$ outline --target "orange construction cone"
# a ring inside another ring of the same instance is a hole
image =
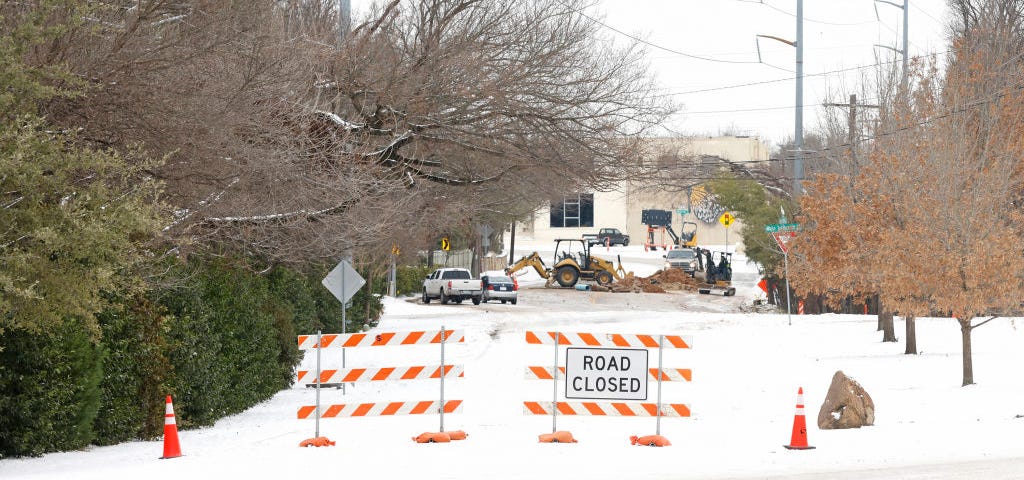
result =
[[[785,448],[803,450],[816,448],[808,445],[806,423],[804,408],[803,390],[801,386],[798,391],[798,396],[794,420],[790,445],[784,445]]]
[[[169,394],[166,399],[165,421],[164,432],[164,446],[162,459],[174,458],[182,456],[178,436],[175,416],[173,408],[172,399]]]

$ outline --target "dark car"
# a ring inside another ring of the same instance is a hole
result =
[[[697,253],[690,249],[676,249],[670,251],[662,257],[666,258],[665,269],[673,268],[677,269],[681,269],[685,272],[693,276],[698,264]]]
[[[616,228],[601,228],[597,234],[584,234],[583,237],[589,245],[617,245],[628,246],[630,241],[629,235],[622,232]]]
[[[509,302],[513,305],[517,303],[518,282],[510,276],[492,275],[481,276],[481,281],[483,289],[482,301],[486,302],[490,300],[499,300],[503,304]]]

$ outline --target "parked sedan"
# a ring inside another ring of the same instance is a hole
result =
[[[695,252],[691,249],[676,249],[668,252],[664,257],[666,260],[665,269],[676,268],[681,269],[685,272],[693,276],[698,264],[698,260]]]
[[[513,278],[508,276],[489,275],[481,277],[483,292],[482,301],[486,302],[490,300],[499,300],[503,304],[509,302],[513,305],[517,303],[518,282]]]

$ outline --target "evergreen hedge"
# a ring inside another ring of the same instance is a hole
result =
[[[92,423],[96,417],[100,401],[103,349],[92,341],[88,330],[81,320],[70,319],[53,326],[51,331],[38,333],[18,328],[7,329],[0,334],[0,393],[0,457],[38,455],[48,452],[77,449],[87,446],[93,439]]]
[[[38,333],[12,327],[0,333],[0,458],[78,449],[91,444],[105,445],[138,439],[153,439],[162,436],[164,397],[173,394],[179,428],[208,425],[225,416],[238,413],[270,398],[294,381],[294,370],[301,357],[296,345],[296,334],[340,331],[341,305],[319,282],[333,264],[303,272],[277,266],[262,275],[249,270],[240,259],[211,259],[192,256],[188,261],[172,264],[167,286],[128,296],[106,295],[107,308],[95,315],[101,329],[99,339],[79,320],[67,320],[51,330]],[[348,331],[358,331],[374,322],[382,310],[379,295],[386,288],[386,278],[379,276],[356,294],[347,313]],[[398,271],[398,291],[418,292],[426,267],[401,267]]]
[[[208,263],[186,266],[186,278],[195,278],[194,282],[161,292],[161,302],[174,317],[167,329],[168,355],[175,372],[171,387],[180,416],[179,425],[186,428],[193,425],[210,425],[218,419],[239,412],[269,398],[279,390],[289,385],[287,379],[296,363],[279,364],[279,357],[297,360],[298,356],[288,351],[297,348],[294,339],[286,346],[282,344],[274,308],[288,310],[272,297],[267,280],[225,260],[215,260]],[[288,334],[294,331],[287,321]]]
[[[137,439],[151,439],[159,437],[163,431],[166,384],[173,373],[173,369],[168,358],[164,324],[169,319],[163,308],[145,298],[135,298],[128,301],[116,299],[114,304],[98,316],[102,330],[102,343],[107,352],[103,366],[100,409],[94,424],[97,445],[107,445]]]

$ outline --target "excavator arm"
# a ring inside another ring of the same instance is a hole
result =
[[[511,275],[527,267],[533,267],[540,276],[545,279],[549,279],[550,275],[540,256],[536,251],[531,254],[523,257],[505,269],[506,274]]]

